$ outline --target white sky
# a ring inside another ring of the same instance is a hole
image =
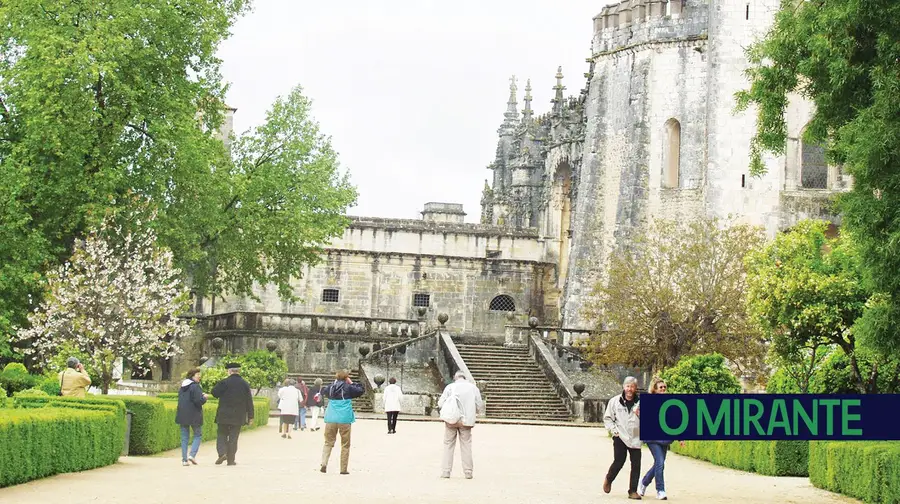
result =
[[[520,112],[523,105],[525,80],[531,77],[536,114],[549,111],[557,66],[562,65],[567,95],[577,95],[585,83],[592,32],[592,19],[607,2],[580,0],[462,0],[451,3],[428,0],[358,0],[354,1],[256,0],[254,11],[239,21],[220,51],[224,77],[231,84],[227,103],[238,109],[234,123],[237,133],[259,124],[272,101],[299,83],[313,102],[313,114],[331,138],[342,163],[360,192],[358,204],[350,214],[381,217],[418,218],[425,201],[464,203],[468,222],[478,222],[484,179],[492,177],[486,166],[494,160],[498,131],[506,106],[510,75],[518,76]]]

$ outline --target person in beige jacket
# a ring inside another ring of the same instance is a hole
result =
[[[60,387],[62,396],[84,398],[87,394],[87,389],[92,382],[83,365],[76,357],[70,357],[67,361],[67,367],[64,371],[59,373]]]

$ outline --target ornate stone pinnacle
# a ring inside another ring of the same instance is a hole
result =
[[[510,79],[510,94],[509,103],[513,104],[517,103],[517,93],[516,76],[512,75]]]

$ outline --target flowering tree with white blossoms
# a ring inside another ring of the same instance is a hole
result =
[[[176,342],[191,331],[190,324],[177,316],[188,311],[190,304],[189,294],[182,285],[170,251],[156,246],[156,235],[146,226],[136,226],[144,230],[139,233],[124,232],[106,220],[98,230],[92,230],[84,240],[77,243],[70,261],[48,275],[48,287],[44,300],[29,317],[30,328],[18,330],[17,339],[31,342],[25,353],[34,354],[43,365],[54,357],[63,343],[68,342],[88,355],[100,376],[102,393],[107,394],[113,378],[114,363],[121,357],[138,366],[149,367],[154,359],[169,358],[181,352]]]

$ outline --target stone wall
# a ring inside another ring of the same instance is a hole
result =
[[[416,318],[418,309],[414,304],[416,294],[429,296],[426,319],[433,322],[440,312],[449,314],[448,329],[469,334],[503,337],[503,327],[511,315],[514,320],[525,321],[530,314],[544,318],[546,310],[555,311],[555,267],[551,264],[532,261],[419,255],[395,253],[376,253],[333,249],[328,251],[322,264],[307,269],[303,277],[295,281],[293,294],[299,298],[296,302],[284,302],[274,287],[256,288],[257,300],[231,297],[215,306],[216,313],[239,311],[334,315],[361,317]],[[515,311],[490,310],[491,301],[498,295],[509,295],[515,303]],[[324,289],[336,290],[337,302],[323,301]]]

